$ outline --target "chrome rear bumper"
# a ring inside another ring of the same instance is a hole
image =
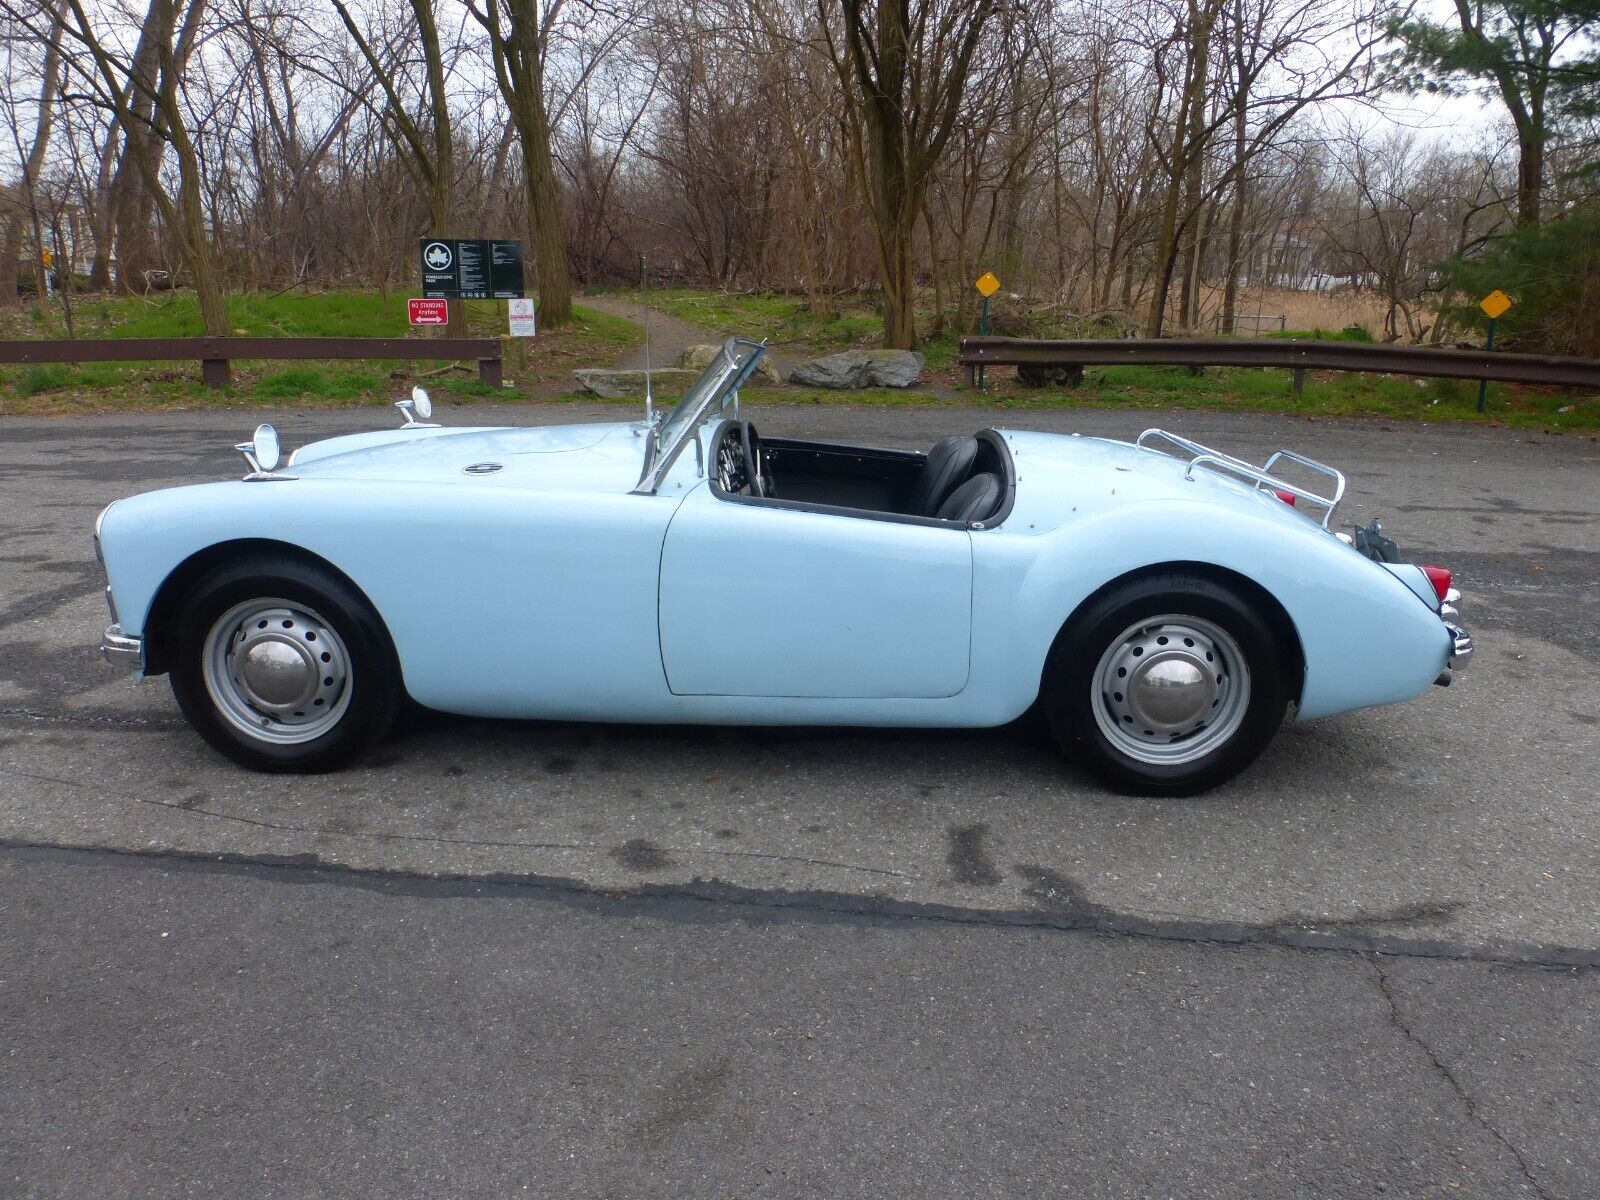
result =
[[[1475,648],[1471,634],[1460,626],[1447,621],[1446,628],[1452,639],[1452,650],[1441,678],[1442,683],[1448,684],[1453,675],[1466,669],[1470,663]]]
[[[1471,634],[1461,626],[1446,618],[1444,625],[1452,640],[1451,651],[1444,669],[1434,683],[1440,686],[1449,686],[1455,675],[1469,667],[1474,651],[1474,644]]]
[[[1460,592],[1452,588],[1446,595],[1439,609],[1439,614],[1452,641],[1451,651],[1444,669],[1434,684],[1449,687],[1454,675],[1468,668],[1475,650],[1471,634],[1458,623],[1459,611],[1456,606],[1460,599]]]
[[[131,671],[136,674],[143,674],[145,664],[143,638],[125,636],[119,623],[113,624],[104,631],[101,646],[101,653],[108,663]]]

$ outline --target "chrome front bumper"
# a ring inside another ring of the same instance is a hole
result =
[[[101,646],[101,653],[108,663],[128,670],[136,674],[143,674],[145,664],[143,638],[125,636],[119,623],[113,624],[104,631]]]

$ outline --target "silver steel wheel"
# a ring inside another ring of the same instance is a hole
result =
[[[1245,657],[1235,639],[1216,624],[1197,617],[1173,614],[1141,620],[1113,640],[1101,658],[1093,676],[1091,702],[1098,727],[1115,749],[1140,762],[1155,765],[1181,765],[1196,761],[1225,743],[1239,728],[1250,702],[1250,676]]]
[[[277,598],[260,598],[235,605],[220,616],[209,630],[202,652],[203,681],[217,710],[233,727],[255,739],[281,745],[299,744],[315,740],[335,727],[346,712],[351,698],[351,666],[347,648],[330,624],[306,606]]]

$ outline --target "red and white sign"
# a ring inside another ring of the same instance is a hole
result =
[[[509,334],[513,337],[532,337],[536,335],[536,300],[529,298],[508,300]]]
[[[414,299],[408,299],[408,318],[411,326],[441,326],[448,324],[448,302],[443,299]]]

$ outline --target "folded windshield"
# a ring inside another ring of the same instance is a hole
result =
[[[720,348],[718,353],[656,430],[648,446],[644,471],[635,492],[653,493],[672,462],[705,420],[724,414],[734,402],[739,388],[751,375],[765,350],[765,344],[730,337]]]

